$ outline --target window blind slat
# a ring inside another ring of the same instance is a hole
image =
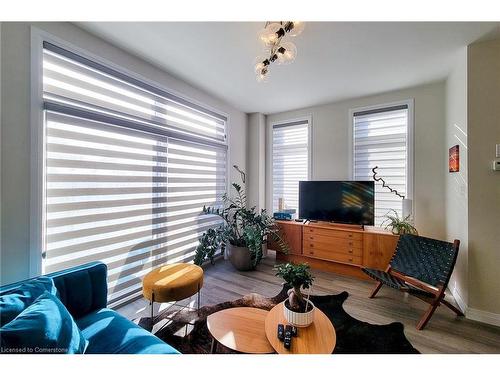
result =
[[[355,180],[373,180],[372,168],[378,166],[378,175],[384,178],[387,184],[402,194],[406,194],[407,168],[407,142],[408,108],[389,109],[379,110],[374,113],[368,113],[354,116],[353,120],[354,126],[353,132],[354,144],[354,160],[353,167]],[[381,225],[384,219],[384,215],[392,208],[401,215],[402,211],[402,205],[401,198],[383,188],[380,182],[375,183],[375,225]]]

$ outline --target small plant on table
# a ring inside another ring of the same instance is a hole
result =
[[[307,289],[312,285],[314,278],[310,271],[309,265],[304,263],[301,264],[288,263],[284,264],[280,264],[274,268],[277,272],[276,275],[284,280],[288,285],[292,287],[288,292],[288,300],[289,309],[298,313],[304,313],[313,308],[313,305],[304,298],[301,289]]]

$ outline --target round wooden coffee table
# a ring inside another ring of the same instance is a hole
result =
[[[277,336],[277,328],[278,324],[282,324],[286,326],[288,324],[284,316],[283,309],[283,302],[273,308],[268,314],[265,321],[265,330],[267,338],[276,352],[280,354],[331,354],[335,348],[336,340],[336,335],[334,327],[326,315],[316,307],[315,310],[314,320],[312,324],[305,328],[298,328],[298,336],[292,338],[291,348],[287,350]]]
[[[265,322],[268,311],[260,309],[247,307],[238,307],[219,311],[207,317],[207,326],[213,338],[211,353],[217,352],[217,342],[230,349],[243,353],[263,354],[268,353],[274,353],[274,349],[266,338],[265,327]]]

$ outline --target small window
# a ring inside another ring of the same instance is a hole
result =
[[[373,180],[373,168],[377,166],[377,176],[383,178],[386,184],[403,196],[407,196],[409,189],[409,134],[408,130],[409,118],[409,109],[408,104],[354,112],[353,117],[353,179],[358,181]],[[375,182],[375,225],[381,225],[386,214],[391,210],[395,210],[398,214],[402,216],[402,198],[383,186],[381,182]]]
[[[308,120],[306,120],[273,125],[273,138],[272,163],[273,185],[273,212],[285,209],[294,209],[298,211],[298,193],[299,181],[308,180],[309,172],[309,149],[310,129]]]

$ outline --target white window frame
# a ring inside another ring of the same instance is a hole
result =
[[[269,200],[270,204],[268,210],[272,215],[273,207],[273,198],[274,184],[273,161],[273,156],[274,134],[273,130],[275,126],[279,125],[283,125],[295,122],[303,121],[307,121],[309,134],[308,139],[308,180],[312,180],[313,178],[312,168],[313,164],[312,142],[313,134],[313,122],[312,115],[308,115],[306,116],[300,117],[283,120],[275,121],[270,124],[270,150],[269,154],[270,166],[270,184],[269,182],[270,190],[269,189],[270,198]],[[297,213],[298,216],[298,210]]]
[[[364,111],[382,109],[397,106],[406,105],[408,109],[407,116],[407,129],[406,152],[406,167],[407,171],[406,180],[406,193],[405,198],[413,200],[414,198],[414,98],[409,98],[411,99],[380,104],[368,106],[353,108],[349,110],[349,118],[348,122],[349,126],[348,130],[349,144],[349,179],[353,181],[354,175],[354,113]],[[415,204],[413,204],[413,215],[415,218]]]
[[[76,54],[99,63],[151,86],[226,117],[226,138],[225,142],[227,146],[226,155],[226,191],[230,191],[231,182],[229,168],[231,157],[231,152],[230,148],[231,136],[230,126],[231,120],[229,113],[213,107],[162,85],[157,82],[86,50],[36,27],[30,26],[30,50],[31,54],[30,71],[31,90],[30,95],[30,130],[31,140],[30,163],[30,219],[29,242],[29,277],[35,277],[41,275],[43,271],[42,267],[44,247],[45,227],[45,214],[44,210],[46,190],[45,183],[45,130],[43,113],[43,42],[49,42]]]

